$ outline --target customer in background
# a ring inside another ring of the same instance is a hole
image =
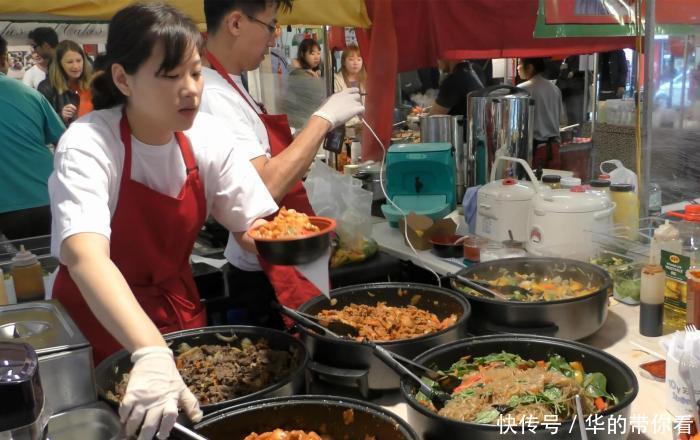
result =
[[[560,124],[565,124],[566,116],[563,106],[561,92],[557,86],[542,76],[546,66],[544,59],[540,58],[522,58],[517,67],[518,76],[525,81],[517,86],[527,90],[535,101],[533,139],[534,144],[533,151],[533,166],[539,168],[561,169],[561,161],[559,152],[560,144],[560,137],[559,132]]]
[[[64,40],[56,47],[55,62],[51,63],[49,67],[48,78],[40,83],[38,90],[48,99],[56,112],[62,119],[67,126],[79,117],[92,111],[92,95],[90,89],[90,84],[92,73],[92,68],[81,46],[70,40]]]
[[[297,58],[300,67],[292,71],[289,75],[296,76],[302,75],[317,78],[321,78],[323,74],[321,64],[321,48],[317,41],[313,39],[304,39],[299,46]]]
[[[339,92],[348,88],[358,88],[362,94],[366,91],[366,71],[363,63],[363,59],[358,46],[348,46],[343,52],[341,56],[341,70],[334,75],[334,91]],[[361,122],[358,116],[355,116],[346,123],[346,128],[353,128],[351,136],[357,136],[356,130],[361,129]],[[364,105],[364,97],[362,97],[362,102]]]
[[[440,70],[448,74],[446,78],[441,83],[436,101],[430,111],[430,115],[439,115],[443,114],[456,115],[463,115],[466,121],[466,114],[467,94],[473,91],[478,90],[484,87],[484,80],[479,66],[467,60],[439,60],[439,66]]]
[[[28,36],[29,40],[29,44],[31,47],[33,52],[37,54],[41,57],[46,60],[47,66],[51,63],[54,57],[56,49],[59,43],[58,35],[54,29],[50,27],[38,27],[29,32]]]
[[[624,92],[626,87],[628,71],[628,65],[624,50],[621,49],[613,51],[599,54],[599,69],[600,73],[599,94],[599,100],[603,101],[610,99],[620,99],[624,96]]]
[[[9,240],[50,234],[51,220],[47,183],[49,176],[53,169],[53,156],[46,144],[56,144],[65,129],[61,121],[41,94],[20,82],[6,76],[9,66],[6,40],[0,37],[0,185],[0,230]]]
[[[22,79],[23,83],[28,86],[34,89],[37,89],[39,84],[46,78],[49,60],[42,57],[34,50],[32,53],[32,58],[35,63],[31,68],[26,71]]]

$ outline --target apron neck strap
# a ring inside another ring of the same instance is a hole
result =
[[[122,173],[126,179],[131,179],[132,157],[132,146],[131,137],[132,133],[126,112],[125,106],[122,111],[122,116],[120,122],[120,137],[125,149],[124,166]],[[175,136],[186,167],[188,176],[192,172],[198,170],[190,142],[183,132],[175,132]]]
[[[229,83],[244,100],[251,108],[257,115],[258,112],[248,99],[245,94],[238,86],[235,82],[226,71],[222,64],[220,62],[211,52],[207,51],[205,55],[209,63],[214,70],[225,80]],[[263,114],[267,114],[267,112],[261,104],[257,103],[260,109]]]

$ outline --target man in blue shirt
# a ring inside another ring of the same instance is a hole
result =
[[[53,156],[47,145],[57,143],[65,128],[63,124],[46,99],[37,91],[25,85],[20,81],[6,76],[9,66],[9,61],[6,41],[0,36],[0,231],[9,239],[14,239],[49,234],[51,219],[47,186],[48,178],[53,169]]]

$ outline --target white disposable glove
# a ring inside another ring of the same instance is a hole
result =
[[[358,88],[349,88],[334,94],[329,97],[313,115],[318,116],[328,121],[332,125],[331,130],[345,123],[355,116],[364,112],[365,108],[361,100],[361,96]]]
[[[184,383],[177,369],[171,350],[165,347],[153,346],[139,349],[132,354],[131,359],[134,364],[130,374],[126,392],[119,409],[119,413],[122,424],[126,424],[126,436],[133,436],[140,429],[138,440],[150,440],[157,433],[157,439],[166,439],[175,423],[178,413],[178,407],[182,408],[187,416],[194,422],[201,421],[202,413],[197,400]]]

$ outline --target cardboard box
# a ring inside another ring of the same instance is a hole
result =
[[[456,223],[451,219],[442,219],[435,222],[427,216],[417,215],[414,213],[410,213],[405,217],[405,221],[408,227],[407,234],[403,234],[405,230],[404,217],[400,218],[399,223],[399,230],[404,236],[404,243],[407,235],[410,242],[416,250],[428,250],[432,248],[430,240],[433,236],[448,235],[453,235],[457,227]]]

